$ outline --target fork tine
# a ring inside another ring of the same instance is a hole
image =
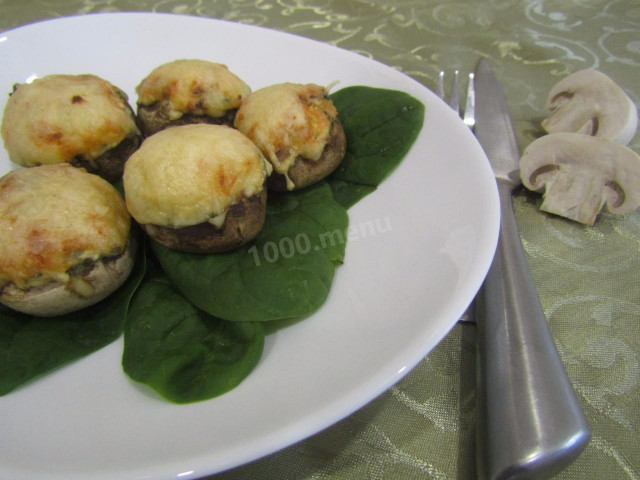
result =
[[[459,74],[458,70],[455,70],[448,104],[456,113],[460,114],[459,101]]]
[[[472,71],[469,75],[469,80],[467,90],[465,108],[463,117],[463,121],[472,131],[475,125],[475,95],[474,78],[474,74]]]
[[[439,98],[444,99],[444,74],[446,73],[442,69],[439,73],[437,82],[436,93],[437,94]]]

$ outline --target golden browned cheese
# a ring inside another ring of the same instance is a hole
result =
[[[212,62],[194,59],[180,59],[160,66],[153,70],[136,88],[139,97],[137,103],[143,105],[150,105],[156,102],[165,100],[169,102],[171,107],[170,120],[176,120],[184,114],[207,115],[213,117],[220,117],[228,110],[238,108],[244,98],[248,96],[251,91],[248,85],[233,73],[228,70],[227,66]]]
[[[267,163],[260,151],[248,138],[236,130],[226,126],[202,124],[196,124],[169,128],[147,138],[138,150],[127,160],[123,177],[127,207],[134,218],[141,224],[151,224],[175,228],[198,224],[208,221],[217,226],[224,221],[224,216],[229,207],[241,199],[250,197],[262,191],[267,173]]]
[[[235,126],[255,143],[272,164],[276,172],[285,175],[298,156],[314,161],[319,159],[329,139],[329,133],[337,112],[333,104],[327,97],[327,90],[323,87],[313,84],[300,84],[284,83],[266,87],[252,93],[236,113]]]
[[[0,285],[11,282],[22,289],[54,279],[64,284],[69,281],[68,270],[88,259],[93,260],[122,253],[128,238],[130,229],[130,218],[123,199],[111,184],[99,177],[67,164],[60,164],[14,170],[0,179]]]
[[[68,162],[78,155],[93,159],[118,145],[123,139],[139,134],[138,130],[128,105],[126,95],[107,81],[93,75],[50,75],[26,84],[19,85],[11,95],[4,112],[2,127],[2,136],[11,160],[23,166],[32,166]]]

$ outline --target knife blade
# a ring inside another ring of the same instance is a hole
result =
[[[500,197],[501,215],[500,235],[494,259],[477,299],[476,321],[477,325],[476,408],[476,456],[478,477],[490,479],[547,478],[562,470],[578,457],[590,440],[591,433],[551,336],[522,247],[512,204],[512,193],[520,183],[518,171],[519,151],[505,95],[487,60],[481,59],[475,72],[476,116],[475,134],[494,169]]]

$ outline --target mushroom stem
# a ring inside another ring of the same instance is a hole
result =
[[[572,175],[556,175],[552,181],[547,183],[543,201],[540,207],[541,210],[575,220],[584,224],[593,225],[597,216],[605,202],[604,188],[605,182],[589,168],[576,172]]]

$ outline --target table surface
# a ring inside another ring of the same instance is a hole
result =
[[[640,98],[640,2],[636,0],[467,0],[183,0],[0,0],[0,31],[44,19],[70,15],[120,11],[154,11],[217,18],[267,27],[317,39],[370,57],[400,70],[433,90],[439,69],[471,71],[480,57],[492,58],[496,74],[504,87],[522,149],[542,133],[538,123],[547,115],[543,102],[550,87],[565,75],[584,68],[598,68],[620,83],[638,106]],[[622,217],[603,213],[591,228],[539,212],[540,196],[523,190],[513,197],[522,240],[543,307],[559,351],[594,435],[585,452],[555,479],[640,479],[640,308],[640,209]],[[469,479],[475,477],[474,444],[475,325],[458,323],[436,348],[400,382],[356,413],[310,438],[263,459],[214,476],[208,479],[267,478]],[[628,146],[640,154],[640,134]]]

